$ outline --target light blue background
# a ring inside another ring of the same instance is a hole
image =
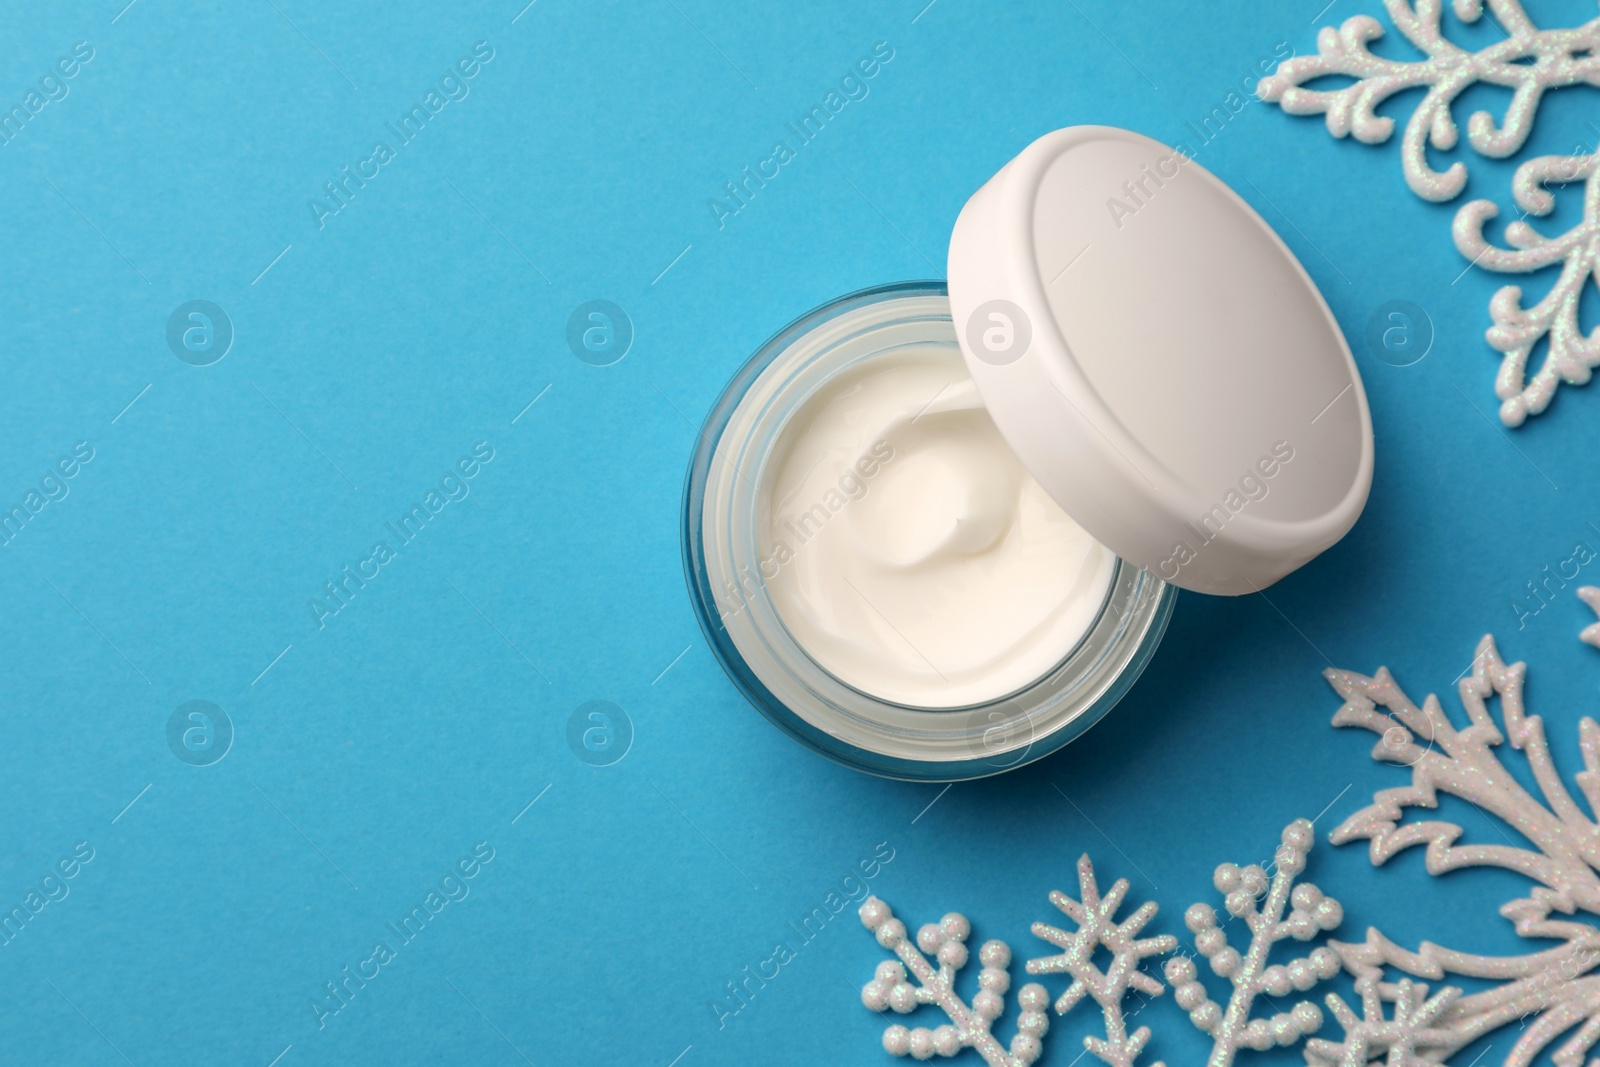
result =
[[[1197,158],[1241,191],[1304,260],[1358,351],[1373,410],[1379,458],[1370,505],[1351,536],[1263,598],[1183,597],[1154,666],[1114,715],[1068,750],[1015,774],[950,788],[881,782],[835,767],[783,738],[739,698],[703,645],[684,591],[677,535],[681,481],[699,421],[745,356],[792,317],[853,288],[942,273],[948,232],[967,195],[1032,138],[1069,123],[1113,123],[1178,142],[1277,46],[1312,51],[1320,1],[986,5],[967,0],[728,5],[704,1],[364,4],[95,2],[9,7],[0,55],[0,101],[9,109],[79,40],[96,56],[0,155],[1,503],[9,509],[79,440],[96,456],[0,555],[5,773],[0,776],[0,902],[10,909],[80,840],[96,856],[0,955],[0,1046],[6,1063],[565,1064],[885,1063],[878,1019],[856,997],[883,954],[846,911],[721,1026],[711,1004],[884,841],[895,856],[871,883],[913,926],[958,908],[1025,958],[1046,948],[1027,934],[1083,851],[1164,909],[1154,929],[1175,933],[1220,860],[1265,860],[1289,818],[1324,813],[1311,877],[1347,902],[1346,939],[1377,921],[1396,939],[1506,952],[1516,941],[1495,910],[1520,884],[1494,873],[1428,879],[1416,854],[1373,872],[1360,845],[1331,849],[1324,833],[1404,774],[1369,761],[1370,736],[1335,733],[1324,667],[1394,668],[1414,695],[1446,694],[1486,630],[1533,667],[1529,697],[1573,770],[1578,717],[1595,710],[1600,656],[1575,641],[1590,614],[1567,593],[1519,628],[1509,603],[1582,540],[1600,548],[1599,390],[1565,389],[1549,413],[1511,434],[1492,422],[1494,357],[1481,338],[1497,277],[1464,269],[1447,233],[1454,205],[1425,205],[1403,187],[1395,147],[1333,142],[1320,123],[1252,103]],[[320,630],[307,603],[481,440],[495,457],[419,538]],[[882,40],[895,56],[824,132],[720,230],[706,204]],[[306,204],[481,40],[494,60],[322,230]],[[471,888],[319,1031],[310,1003],[482,840],[496,851]],[[1406,369],[1378,362],[1361,341],[1369,314],[1391,298],[1417,302],[1438,327],[1431,354]],[[625,360],[601,369],[578,361],[563,339],[571,309],[598,297],[625,307],[638,334]],[[237,332],[230,354],[205,369],[179,362],[164,342],[168,314],[191,298],[224,306]],[[164,737],[172,709],[193,698],[222,705],[237,730],[231,753],[205,769],[176,760]],[[568,714],[593,698],[625,708],[637,736],[624,760],[593,769],[567,748]],[[1547,102],[1535,145],[1554,152],[1591,139],[1592,91]],[[1168,1064],[1198,1063],[1207,1047],[1168,997],[1143,1013]],[[1055,1025],[1045,1063],[1072,1064],[1097,1018],[1086,1009]],[[1508,204],[1509,165],[1475,162],[1470,192]],[[1577,0],[1534,7],[1556,23],[1593,16]],[[1468,837],[1497,841],[1492,824],[1465,809]],[[1339,0],[1323,23],[1361,9]]]

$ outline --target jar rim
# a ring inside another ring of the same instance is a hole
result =
[[[1088,633],[1054,668],[1016,692],[963,708],[919,709],[893,704],[847,685],[821,667],[791,636],[743,620],[737,625],[748,646],[757,639],[789,644],[771,658],[761,649],[741,650],[719,609],[713,567],[726,576],[729,563],[715,539],[709,556],[706,523],[707,493],[717,463],[727,464],[724,437],[758,381],[779,359],[824,326],[882,303],[933,297],[947,302],[935,318],[948,320],[947,291],[942,281],[911,281],[860,289],[819,306],[785,325],[757,349],[734,374],[704,420],[685,477],[680,531],[685,577],[696,618],[722,669],[749,703],[792,738],[836,762],[878,776],[921,781],[947,781],[988,776],[1036,760],[1080,735],[1116,703],[1149,662],[1169,619],[1177,590],[1150,573],[1117,559],[1106,599]],[[821,360],[830,350],[826,346],[789,369],[792,376]],[[864,325],[867,330],[892,326],[897,320],[890,318]],[[753,655],[772,678],[764,679],[750,661]]]

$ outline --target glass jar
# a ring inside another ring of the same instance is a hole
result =
[[[1020,689],[988,701],[959,708],[921,708],[888,702],[843,682],[821,666],[785,625],[769,594],[759,538],[763,485],[781,435],[797,411],[838,376],[911,347],[960,349],[944,284],[935,281],[874,287],[837,299],[797,319],[761,347],[734,377],[706,419],[685,482],[682,537],[686,578],[699,623],[726,674],[753,705],[787,734],[824,756],[864,772],[905,780],[948,781],[987,776],[1039,759],[1079,736],[1116,704],[1145,668],[1164,632],[1177,591],[1153,574],[1118,558],[1103,602],[1084,635],[1045,673]]]

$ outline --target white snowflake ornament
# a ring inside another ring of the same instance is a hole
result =
[[[925,1060],[935,1056],[954,1056],[964,1048],[974,1048],[991,1067],[1030,1067],[1043,1052],[1042,1038],[1048,1029],[1049,994],[1041,984],[1029,983],[1018,992],[1017,1032],[1007,1049],[990,1031],[1005,1009],[1005,996],[1010,986],[1011,949],[1002,941],[990,940],[979,949],[979,990],[969,1005],[953,990],[957,973],[969,962],[970,923],[961,913],[947,913],[939,923],[922,926],[913,945],[904,926],[887,904],[872,895],[859,907],[862,924],[874,933],[879,944],[899,957],[879,964],[874,979],[862,987],[861,1000],[868,1009],[909,1014],[924,1005],[937,1005],[951,1021],[934,1029],[890,1025],[883,1034],[883,1048],[891,1054]],[[923,954],[934,956],[937,969]]]
[[[1346,1034],[1341,1042],[1312,1038],[1305,1046],[1307,1067],[1361,1067],[1380,1062],[1390,1067],[1433,1067],[1458,1048],[1457,1035],[1434,1024],[1462,994],[1460,989],[1448,986],[1430,998],[1427,985],[1403,978],[1390,992],[1395,1007],[1391,1018],[1384,1015],[1384,999],[1377,979],[1368,978],[1356,983],[1362,1009],[1360,1016],[1338,995],[1330,993],[1325,1000]]]
[[[1473,52],[1453,44],[1444,32],[1444,0],[1384,0],[1388,14],[1401,34],[1426,57],[1420,60],[1396,60],[1375,55],[1368,46],[1383,35],[1383,26],[1366,14],[1347,19],[1340,28],[1319,31],[1317,55],[1289,58],[1258,85],[1257,95],[1294,115],[1323,114],[1330,134],[1374,144],[1390,139],[1395,121],[1376,113],[1377,107],[1405,90],[1426,87],[1426,95],[1408,119],[1400,152],[1404,180],[1419,197],[1436,202],[1452,200],[1465,189],[1469,168],[1459,159],[1441,173],[1428,164],[1428,149],[1450,151],[1460,136],[1450,108],[1465,90],[1480,83],[1512,90],[1503,123],[1486,111],[1475,112],[1468,121],[1468,143],[1484,157],[1507,158],[1524,148],[1546,92],[1579,85],[1600,86],[1600,17],[1571,28],[1540,29],[1517,0],[1452,0],[1455,16],[1470,24],[1488,16],[1504,37]],[[1453,223],[1454,244],[1471,265],[1500,273],[1521,274],[1560,264],[1561,275],[1549,292],[1532,307],[1523,307],[1521,286],[1505,285],[1491,298],[1487,341],[1502,357],[1495,385],[1502,422],[1513,427],[1546,410],[1560,384],[1585,385],[1600,362],[1600,327],[1585,335],[1579,325],[1579,309],[1591,282],[1600,284],[1600,152],[1593,155],[1543,156],[1524,162],[1515,175],[1512,195],[1524,214],[1505,228],[1506,249],[1494,246],[1484,235],[1484,224],[1500,212],[1492,201],[1478,198],[1460,208]],[[1549,187],[1584,182],[1584,220],[1559,237],[1545,237],[1524,221],[1529,215],[1546,216],[1555,206]],[[1329,76],[1354,80],[1334,89],[1310,89],[1306,84]],[[1529,371],[1532,352],[1542,340],[1547,346],[1539,368]]]
[[[1559,237],[1547,238],[1521,219],[1508,223],[1503,234],[1510,248],[1495,247],[1484,235],[1485,223],[1499,214],[1499,207],[1489,200],[1475,200],[1461,207],[1452,226],[1457,249],[1475,264],[1498,273],[1527,273],[1560,263],[1560,275],[1547,294],[1531,307],[1523,307],[1521,286],[1509,285],[1499,289],[1489,303],[1493,324],[1485,338],[1503,357],[1495,388],[1502,402],[1500,413],[1503,423],[1514,426],[1547,408],[1560,384],[1585,385],[1600,362],[1600,326],[1585,335],[1579,324],[1579,306],[1589,284],[1600,284],[1600,155],[1574,156],[1542,156],[1520,165],[1513,181],[1513,197],[1527,215],[1547,216],[1556,205],[1548,186],[1584,182],[1584,219]],[[1540,340],[1547,341],[1544,357],[1536,372],[1528,373],[1531,353]]]
[[[1452,44],[1443,30],[1443,0],[1386,0],[1385,6],[1398,31],[1427,58],[1417,61],[1388,59],[1371,53],[1369,43],[1383,36],[1383,26],[1367,14],[1348,18],[1339,29],[1323,28],[1318,35],[1318,55],[1289,58],[1257,86],[1257,95],[1295,115],[1324,114],[1329,133],[1340,138],[1351,135],[1365,144],[1383,143],[1393,134],[1394,119],[1377,115],[1376,108],[1398,93],[1425,86],[1428,92],[1411,116],[1402,139],[1401,158],[1406,182],[1418,196],[1437,203],[1455,198],[1467,184],[1467,167],[1458,160],[1441,174],[1428,166],[1427,147],[1447,151],[1455,148],[1460,134],[1450,109],[1458,96],[1475,83],[1498,85],[1514,91],[1503,124],[1486,111],[1474,112],[1468,123],[1468,143],[1483,156],[1509,158],[1525,145],[1544,92],[1579,84],[1600,85],[1600,18],[1573,29],[1539,30],[1516,0],[1488,0],[1488,11],[1507,36],[1476,52]],[[1485,14],[1484,0],[1453,0],[1454,12],[1465,23],[1477,22]],[[1307,89],[1306,83],[1329,76],[1351,77],[1353,83],[1332,89]]]
[[[1416,705],[1385,668],[1370,677],[1346,671],[1328,671],[1329,681],[1344,699],[1333,725],[1368,729],[1380,738],[1370,754],[1376,760],[1410,769],[1411,785],[1383,790],[1332,834],[1335,844],[1366,838],[1374,865],[1418,845],[1426,847],[1426,870],[1435,877],[1465,867],[1499,867],[1532,881],[1528,894],[1499,908],[1519,936],[1537,942],[1527,953],[1502,957],[1456,951],[1425,942],[1413,953],[1371,928],[1362,944],[1331,943],[1360,989],[1396,1006],[1396,1017],[1411,1016],[1420,1035],[1411,1054],[1421,1062],[1441,1062],[1469,1044],[1504,1027],[1517,1026],[1518,1034],[1503,1063],[1517,1067],[1534,1063],[1559,1041],[1549,1060],[1564,1067],[1581,1065],[1600,1042],[1600,837],[1600,724],[1586,716],[1577,725],[1584,768],[1574,776],[1583,804],[1567,789],[1552,759],[1540,716],[1524,713],[1525,665],[1504,663],[1491,636],[1479,643],[1471,672],[1457,687],[1469,723],[1455,725],[1432,694]],[[1442,819],[1406,820],[1411,809],[1437,809],[1440,793],[1463,799],[1516,832],[1523,842],[1461,843],[1463,828]],[[1417,1005],[1418,994],[1382,980],[1387,968],[1420,980],[1455,975],[1493,983],[1481,991]],[[1497,749],[1506,744],[1523,757],[1536,791],[1530,791],[1506,768]],[[1498,696],[1501,722],[1497,723],[1488,703]],[[1365,1015],[1374,1022],[1382,1011],[1369,1004]]]
[[[1055,1003],[1056,1013],[1065,1015],[1087,995],[1101,1008],[1106,1030],[1106,1038],[1085,1037],[1085,1048],[1111,1067],[1132,1067],[1151,1037],[1149,1027],[1140,1027],[1129,1035],[1122,1004],[1130,989],[1155,997],[1165,991],[1161,982],[1138,969],[1144,959],[1170,952],[1177,947],[1177,939],[1169,934],[1139,940],[1137,935],[1157,913],[1157,904],[1146,902],[1120,924],[1114,919],[1131,886],[1126,879],[1118,879],[1107,893],[1101,896],[1090,858],[1085,854],[1078,862],[1081,901],[1076,901],[1059,891],[1051,891],[1049,901],[1078,924],[1079,929],[1071,933],[1038,921],[1032,925],[1033,934],[1063,950],[1060,954],[1029,960],[1025,968],[1030,975],[1070,974],[1073,982]],[[1111,953],[1110,966],[1103,972],[1092,960],[1101,946]]]
[[[1257,996],[1284,997],[1293,990],[1303,992],[1340,972],[1340,958],[1329,948],[1319,948],[1285,965],[1267,964],[1274,945],[1289,939],[1307,941],[1340,925],[1343,907],[1309,883],[1295,884],[1315,839],[1311,823],[1301,818],[1284,829],[1271,877],[1262,866],[1224,863],[1215,870],[1214,885],[1223,895],[1227,914],[1244,922],[1251,940],[1243,953],[1231,946],[1212,906],[1197,902],[1185,914],[1185,923],[1194,936],[1195,946],[1217,974],[1232,986],[1226,1009],[1208,997],[1192,957],[1176,956],[1165,965],[1166,978],[1174,985],[1174,997],[1196,1027],[1213,1038],[1213,1048],[1206,1067],[1229,1067],[1241,1047],[1262,1051],[1277,1045],[1286,1047],[1321,1028],[1322,1014],[1316,1004],[1303,1000],[1268,1019],[1250,1018]]]

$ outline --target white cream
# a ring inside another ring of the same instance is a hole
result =
[[[921,708],[953,708],[988,702],[1018,691],[1046,674],[1079,644],[1104,606],[1116,558],[1062,511],[1027,472],[997,430],[953,348],[920,345],[867,361],[830,381],[802,405],[782,431],[764,476],[757,524],[761,556],[777,569],[766,581],[773,604],[798,645],[836,678],[880,700]]]

